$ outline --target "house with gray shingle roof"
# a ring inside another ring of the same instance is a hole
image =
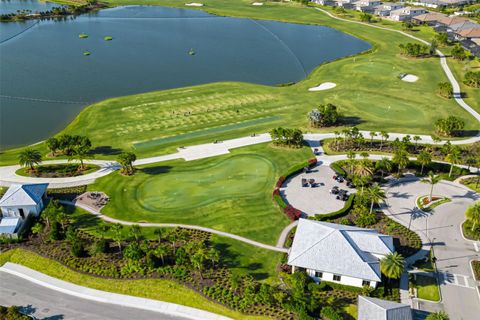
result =
[[[380,299],[362,296],[358,296],[358,320],[413,320],[412,313],[410,306],[391,301],[383,300]]]
[[[44,207],[46,196],[46,191],[49,184],[12,184],[0,200],[1,217],[0,224],[0,233],[15,233],[26,218],[30,215],[38,216]]]
[[[292,245],[288,255],[288,263],[292,268],[292,272],[303,270],[317,282],[324,280],[352,286],[361,287],[367,285],[374,288],[381,282],[380,261],[384,256],[394,251],[393,241],[392,237],[380,234],[374,230],[304,219],[300,219],[297,227]]]

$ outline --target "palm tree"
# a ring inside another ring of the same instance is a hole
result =
[[[164,257],[167,253],[168,252],[166,247],[162,245],[158,245],[155,249],[154,251],[155,255],[160,257],[162,261],[162,265],[164,265]]]
[[[355,162],[356,155],[357,154],[352,151],[348,151],[347,155],[348,161],[350,165],[350,173],[354,172],[353,171],[353,167]]]
[[[414,137],[413,135],[413,139],[415,142],[415,151],[417,150],[418,142],[419,141],[421,140],[421,137],[417,135],[415,135]]]
[[[474,231],[477,224],[480,224],[480,202],[478,202],[468,208],[466,212],[466,218],[472,222],[472,231]]]
[[[423,174],[424,166],[429,165],[432,161],[432,157],[430,153],[424,150],[422,150],[419,154],[417,158],[417,160],[421,165],[421,170],[420,175],[422,175]]]
[[[381,271],[387,278],[392,279],[399,279],[404,270],[405,266],[405,261],[402,255],[397,252],[387,254],[384,258],[380,260],[380,267]]]
[[[371,202],[370,211],[370,213],[372,213],[374,204],[379,202],[380,201],[385,199],[386,198],[385,193],[381,187],[377,184],[376,184],[365,190],[367,191],[367,195]]]
[[[34,171],[34,165],[38,165],[42,161],[42,157],[41,153],[37,150],[29,148],[28,148],[24,150],[19,154],[19,164],[22,166],[27,166],[29,167],[29,171]]]
[[[191,257],[191,262],[193,266],[199,270],[199,273],[202,280],[203,280],[202,270],[204,266],[204,262],[206,258],[206,256],[205,252],[203,248],[201,248],[192,256]]]
[[[431,313],[424,319],[427,320],[448,320],[450,319],[448,315],[448,314],[443,311],[436,311],[438,312]]]
[[[380,134],[382,138],[381,141],[380,149],[382,150],[383,146],[383,142],[385,141],[386,142],[389,137],[389,134],[387,132],[383,131],[381,131]]]
[[[218,250],[213,247],[208,251],[208,258],[211,262],[213,267],[215,267],[215,265],[220,259],[220,255]]]
[[[453,166],[461,161],[461,155],[460,151],[458,147],[452,147],[449,153],[446,155],[445,160],[450,163],[450,165],[449,178],[451,175],[453,170]]]
[[[119,249],[120,254],[122,250],[121,246],[121,242],[123,239],[123,235],[122,233],[123,227],[124,226],[118,223],[117,223],[112,226],[112,229],[114,233],[114,239],[117,243]]]
[[[86,147],[77,147],[79,148],[74,148],[68,158],[69,161],[76,160],[80,161],[80,167],[77,169],[80,171],[84,170],[84,160],[93,158],[94,156],[90,152],[90,148]]]
[[[376,135],[377,137],[377,133],[373,131],[370,131],[369,134],[371,138],[370,144],[371,144],[372,147],[373,145],[373,140]]]
[[[158,238],[158,242],[161,243],[162,237],[164,233],[164,230],[160,228],[156,228],[154,231],[154,236],[155,234]]]
[[[135,240],[138,244],[138,242],[141,236],[141,229],[139,225],[137,224],[132,224],[129,231],[130,234]]]
[[[375,168],[380,171],[381,171],[382,175],[383,178],[385,173],[386,172],[391,172],[392,168],[392,161],[389,159],[385,157],[382,157],[381,160],[377,161],[375,165]]]
[[[398,167],[398,172],[399,176],[401,172],[404,168],[406,168],[409,163],[408,154],[408,152],[402,149],[397,149],[392,159],[392,160]]]
[[[133,163],[136,159],[136,155],[132,152],[123,152],[117,157],[117,161],[122,165],[123,169],[126,174],[132,174],[134,171]]]
[[[436,175],[431,171],[429,171],[427,178],[422,179],[421,182],[423,183],[427,183],[431,185],[429,197],[429,201],[431,202],[432,201],[432,197],[434,185],[440,182],[441,181],[441,177]]]

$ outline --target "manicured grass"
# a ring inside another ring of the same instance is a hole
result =
[[[478,177],[468,178],[461,180],[461,182],[460,183],[475,191],[480,193],[480,176]]]
[[[357,124],[360,128],[368,130],[431,134],[435,120],[453,114],[466,122],[466,130],[474,130],[477,122],[453,101],[440,98],[435,93],[438,81],[447,81],[437,58],[416,59],[404,58],[399,55],[398,45],[412,40],[395,33],[335,20],[314,9],[294,3],[281,3],[267,2],[262,8],[251,6],[250,1],[238,0],[223,1],[217,0],[207,0],[203,9],[216,14],[302,23],[326,25],[361,38],[373,44],[374,48],[370,53],[346,58],[321,65],[303,81],[295,85],[283,87],[273,87],[242,83],[217,83],[143,94],[106,100],[86,108],[62,133],[88,133],[95,146],[108,146],[114,149],[131,149],[134,144],[195,132],[195,135],[186,140],[139,148],[135,150],[140,157],[169,152],[180,146],[247,135],[256,132],[263,132],[279,125],[301,128],[310,131],[306,115],[308,111],[322,103],[330,102],[336,104],[345,116],[348,124]],[[168,0],[111,0],[111,5],[138,4],[152,4],[183,7],[185,2]],[[337,82],[337,87],[327,91],[311,93],[307,89],[325,81]],[[413,73],[421,78],[414,84],[398,80],[398,73]],[[2,155],[0,164],[16,162],[15,154],[18,150],[11,150]],[[272,117],[273,114],[279,118],[248,126],[240,125],[256,119]],[[220,133],[211,130],[238,123],[236,128]],[[415,33],[428,38],[432,33],[427,28],[421,28]],[[112,158],[112,154],[98,154],[99,158]],[[192,112],[188,117],[183,115],[187,112]],[[37,146],[41,151],[45,150],[43,146]]]
[[[299,149],[287,149],[274,147],[268,144],[254,146],[236,149],[229,155],[188,162],[177,160],[140,168],[134,176],[127,177],[114,173],[100,179],[93,185],[89,186],[89,190],[104,191],[111,200],[102,212],[109,216],[119,219],[137,222],[145,221],[152,222],[193,224],[233,233],[265,243],[274,244],[283,228],[289,223],[288,219],[275,205],[272,199],[272,193],[276,179],[287,169],[312,157],[311,149],[306,147]]]
[[[275,282],[277,279],[276,267],[281,261],[283,254],[263,249],[221,236],[213,235],[211,239],[215,247],[221,252],[222,262],[232,272],[241,275],[249,274],[256,279],[267,282]],[[98,236],[102,236],[98,231],[101,224],[112,225],[104,221],[80,208],[69,207],[72,216],[76,221],[76,227],[91,234]],[[142,236],[146,239],[155,240],[159,238],[154,233],[155,228],[141,228]],[[129,237],[129,229],[125,227],[122,231],[125,237]],[[111,229],[106,235],[107,238],[114,238],[114,233]],[[165,232],[170,229],[165,228]]]
[[[476,260],[478,261],[473,261],[471,262],[474,273],[475,279],[478,281],[480,281],[480,261]]]
[[[435,301],[440,301],[440,295],[438,286],[437,281],[434,277],[420,275],[416,274],[416,280],[414,280],[414,285],[417,290],[417,294],[418,298],[426,300]]]
[[[35,172],[33,173],[29,171],[29,168],[25,167],[20,168],[15,172],[17,175],[29,177],[66,177],[82,175],[88,174],[97,171],[100,167],[96,165],[92,164],[84,164],[85,169],[80,172],[78,170],[79,164],[49,164],[47,165],[40,165],[35,167]]]
[[[237,319],[267,319],[269,318],[256,316],[256,317],[244,315],[212,302],[201,295],[173,281],[156,279],[140,280],[130,280],[108,279],[99,278],[76,272],[54,261],[42,257],[32,252],[21,249],[15,249],[0,254],[0,265],[9,262],[20,264],[48,275],[65,281],[95,289],[111,292],[170,302],[184,305],[205,310]]]
[[[472,240],[476,240],[476,241],[480,240],[480,226],[476,226],[475,230],[472,230],[472,224],[470,220],[465,220],[465,221],[462,225],[463,234],[465,238]]]

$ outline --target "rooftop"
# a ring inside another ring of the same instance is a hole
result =
[[[12,184],[0,200],[0,206],[30,205],[35,205],[39,203],[42,197],[45,193],[49,184]]]
[[[363,296],[358,296],[358,320],[394,320],[398,319],[405,320],[412,320],[412,314],[410,306],[391,301],[374,298]]]
[[[393,241],[390,236],[382,235],[374,230],[304,219],[300,219],[297,228],[292,246],[289,253],[288,264],[299,267],[311,269],[364,279],[374,281],[381,281],[381,276],[379,263],[379,259],[374,255],[385,255],[394,251]]]

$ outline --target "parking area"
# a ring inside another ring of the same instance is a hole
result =
[[[310,172],[298,174],[287,179],[280,190],[281,194],[288,203],[308,215],[325,214],[342,209],[345,203],[343,200],[336,199],[336,195],[330,193],[330,190],[336,186],[339,188],[347,191],[346,195],[355,190],[346,186],[346,181],[339,182],[332,178],[336,173],[327,165],[317,165],[310,170]]]

